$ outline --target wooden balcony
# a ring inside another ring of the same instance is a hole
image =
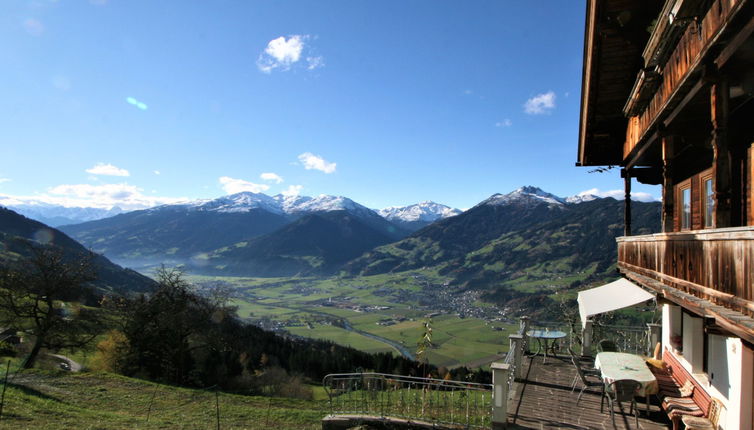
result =
[[[754,227],[731,228],[623,237],[618,237],[618,267],[626,273],[633,273],[658,281],[665,285],[750,317],[754,315]]]
[[[662,81],[647,107],[638,115],[630,118],[627,129],[622,158],[627,159],[635,148],[646,139],[652,129],[668,114],[672,107],[678,104],[688,90],[693,84],[691,76],[701,72],[705,58],[713,46],[720,41],[720,37],[729,22],[741,8],[747,0],[715,0],[705,16],[697,23],[692,22],[687,27],[674,50],[662,68]],[[662,16],[658,19],[668,19]]]

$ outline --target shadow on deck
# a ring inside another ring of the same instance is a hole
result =
[[[570,357],[559,356],[554,358],[548,357],[546,364],[541,356],[523,358],[525,379],[517,383],[514,395],[508,404],[509,418],[509,428],[522,429],[636,429],[636,422],[634,416],[628,413],[629,405],[623,405],[625,413],[621,413],[616,406],[614,427],[606,402],[604,412],[600,412],[600,394],[597,389],[586,390],[577,407],[576,402],[581,385],[577,383],[577,389],[571,393],[572,383],[576,374],[576,370],[570,361]],[[654,404],[650,404],[650,412],[647,416],[645,402],[637,400],[640,411],[639,429],[667,429],[672,425],[653,397]]]

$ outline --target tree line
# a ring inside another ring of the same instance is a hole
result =
[[[92,294],[91,258],[84,256],[76,260],[65,259],[60,251],[50,247],[35,247],[32,258],[17,267],[7,267],[0,269],[0,324],[19,327],[33,339],[33,346],[24,367],[33,367],[41,349],[81,348],[98,337],[93,368],[171,384],[196,387],[217,386],[225,390],[253,394],[306,396],[305,382],[318,383],[326,374],[366,371],[489,382],[489,373],[460,368],[451,370],[430,366],[389,353],[367,353],[326,341],[282,336],[246,323],[238,317],[228,288],[220,286],[207,290],[198,290],[176,269],[161,268],[156,273],[156,284],[150,292],[128,295],[101,295],[96,306],[84,306],[80,300]]]

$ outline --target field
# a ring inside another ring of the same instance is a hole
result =
[[[225,285],[233,289],[239,316],[265,328],[310,338],[325,339],[368,352],[394,352],[415,355],[418,342],[425,333],[424,322],[431,321],[433,347],[427,351],[427,358],[431,364],[450,367],[462,365],[484,366],[497,359],[508,350],[508,336],[517,326],[501,319],[497,309],[470,296],[466,297],[450,288],[441,277],[430,271],[347,278],[251,278],[190,276],[190,280],[201,286]]]
[[[137,379],[102,373],[83,373],[77,374],[43,371],[29,371],[16,375],[8,385],[0,428],[47,430],[66,428],[89,429],[200,429],[215,428],[219,412],[220,429],[321,429],[320,419],[325,415],[325,402],[321,400],[310,401],[267,397],[245,396],[182,388],[157,384]]]

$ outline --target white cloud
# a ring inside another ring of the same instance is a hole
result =
[[[611,197],[618,200],[623,200],[625,196],[625,191],[620,189],[612,190],[602,191],[596,188],[588,189],[577,194],[578,196],[587,195],[594,195],[600,197]],[[659,199],[648,193],[644,192],[631,192],[631,200],[639,201],[644,202],[648,202],[659,201]]]
[[[269,172],[267,173],[262,173],[260,176],[261,179],[267,181],[273,181],[277,184],[279,184],[283,182],[284,181],[282,177],[276,174],[276,173]]]
[[[124,184],[104,184],[100,185],[82,184],[69,184],[59,185],[48,189],[46,193],[37,194],[32,196],[15,196],[0,194],[0,204],[14,205],[46,203],[68,207],[90,207],[110,209],[114,206],[118,206],[126,210],[132,210],[143,209],[162,204],[168,204],[184,202],[188,200],[185,196],[180,198],[149,196],[144,195],[142,189],[135,186],[123,183]]]
[[[336,168],[336,163],[332,162],[328,162],[321,157],[322,156],[315,155],[309,152],[305,152],[298,156],[299,161],[304,165],[305,169],[310,170],[318,170],[328,174],[335,172]]]
[[[556,99],[556,95],[553,91],[549,91],[546,93],[539,94],[527,100],[524,106],[525,113],[535,115],[549,113],[556,107],[555,101]]]
[[[7,182],[9,182],[12,180],[8,178],[0,178],[0,184]]]
[[[158,170],[154,170],[153,172],[155,175],[159,175],[162,173]]]
[[[465,95],[469,95],[473,94],[473,91],[471,89],[467,89],[463,91]]]
[[[313,70],[322,67],[324,67],[324,58],[321,56],[316,56],[312,57],[307,57],[307,64],[308,62],[307,70]]]
[[[310,54],[311,50],[308,45],[309,35],[292,35],[287,38],[282,36],[269,41],[266,48],[259,56],[256,63],[259,70],[265,73],[269,73],[278,68],[285,71],[290,70],[292,66],[300,61],[305,51]],[[324,57],[316,55],[306,55],[305,58],[308,70],[313,70],[324,66]]]
[[[219,181],[224,191],[229,194],[233,194],[246,191],[255,193],[259,193],[265,191],[270,188],[268,185],[262,184],[257,184],[240,179],[224,176],[219,178]]]
[[[281,192],[282,195],[287,196],[295,196],[299,195],[304,186],[301,185],[290,185],[287,189]]]
[[[512,126],[512,121],[509,119],[507,118],[503,120],[496,123],[495,124],[496,127],[508,127]]]
[[[127,170],[119,168],[111,164],[107,163],[108,164],[99,162],[94,167],[84,170],[88,173],[95,175],[121,176],[125,177],[129,176],[129,172]]]
[[[23,21],[22,25],[25,31],[30,34],[34,36],[40,36],[44,33],[45,29],[44,25],[40,21],[30,18]]]

